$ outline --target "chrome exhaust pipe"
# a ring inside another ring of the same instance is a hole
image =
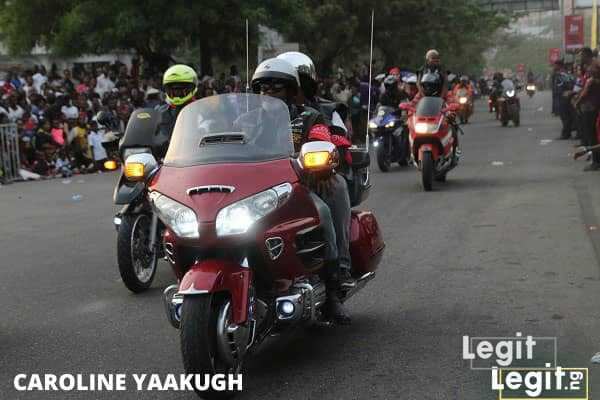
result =
[[[165,308],[166,315],[169,322],[175,329],[179,329],[181,320],[181,311],[183,303],[183,296],[178,293],[178,284],[174,284],[169,286],[164,290],[163,295],[163,301]]]

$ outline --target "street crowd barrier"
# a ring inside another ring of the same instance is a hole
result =
[[[0,126],[0,181],[4,183],[12,182],[21,178],[19,171],[20,164],[19,153],[19,144],[16,124],[4,124]]]

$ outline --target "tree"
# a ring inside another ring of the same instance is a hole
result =
[[[284,18],[294,4],[291,0],[278,1],[242,0],[209,1],[201,0],[4,0],[0,13],[0,33],[12,54],[27,53],[36,45],[42,45],[61,56],[75,56],[87,53],[96,54],[118,50],[135,50],[147,62],[160,71],[166,68],[179,48],[197,46],[200,50],[200,62],[204,74],[212,74],[212,60],[214,56],[227,60],[236,54],[244,54],[245,40],[245,18],[250,18],[251,37],[255,46],[258,36],[257,25],[276,16]]]
[[[506,16],[482,9],[477,3],[471,0],[373,0],[369,1],[359,0],[304,0],[301,14],[296,16],[287,27],[285,32],[290,39],[302,43],[309,54],[313,55],[319,62],[321,71],[326,73],[331,70],[334,61],[344,57],[346,61],[355,60],[359,54],[368,54],[370,34],[371,10],[375,10],[374,45],[378,53],[382,54],[386,66],[399,65],[416,67],[423,62],[423,56],[428,48],[437,48],[442,54],[444,64],[452,68],[466,68],[467,64],[482,64],[482,52],[491,44],[495,31],[499,28],[507,25],[509,20]]]

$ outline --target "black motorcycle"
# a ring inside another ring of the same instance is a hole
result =
[[[393,162],[398,162],[400,166],[407,166],[410,159],[408,132],[405,118],[400,109],[388,106],[380,106],[377,108],[375,117],[370,120],[368,126],[370,135],[373,139],[373,145],[376,151],[378,165],[381,172],[388,172]]]
[[[118,149],[122,172],[115,188],[113,197],[114,203],[123,207],[114,217],[114,223],[117,230],[117,259],[120,275],[126,287],[134,293],[138,293],[147,290],[151,285],[156,272],[158,259],[164,254],[160,243],[163,227],[147,199],[147,183],[154,171],[145,171],[150,167],[146,159],[150,155],[156,160],[162,160],[169,139],[159,129],[161,118],[160,112],[153,109],[138,109],[132,113]],[[98,121],[101,123],[110,127],[110,122]],[[158,164],[153,169],[158,170]]]
[[[520,101],[518,96],[516,87],[504,88],[502,95],[497,100],[499,116],[502,126],[507,126],[510,120],[513,122],[514,126],[518,127],[520,124]]]

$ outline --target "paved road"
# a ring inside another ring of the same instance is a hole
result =
[[[435,192],[423,193],[414,169],[397,169],[384,175],[373,169],[374,190],[364,207],[374,209],[385,234],[387,249],[377,278],[348,304],[355,321],[351,327],[312,332],[301,330],[293,336],[269,342],[248,364],[243,399],[495,399],[488,372],[472,371],[461,357],[462,336],[513,336],[517,331],[538,336],[558,336],[559,365],[591,368],[592,395],[600,398],[600,372],[588,360],[600,347],[600,230],[598,224],[600,191],[599,174],[581,172],[583,165],[569,159],[573,142],[546,141],[557,137],[559,122],[549,116],[549,95],[544,93],[523,101],[522,127],[501,128],[479,104],[478,113],[462,138],[464,154],[461,164]],[[0,187],[0,304],[3,310],[0,322],[0,399],[74,398],[129,399],[194,399],[194,394],[154,392],[45,394],[13,392],[12,383],[15,373],[181,373],[182,369],[177,332],[166,323],[160,298],[161,290],[172,281],[167,265],[163,263],[152,290],[142,295],[131,295],[121,284],[115,264],[115,233],[111,225],[113,174],[78,177],[66,183],[60,180],[17,184]]]

